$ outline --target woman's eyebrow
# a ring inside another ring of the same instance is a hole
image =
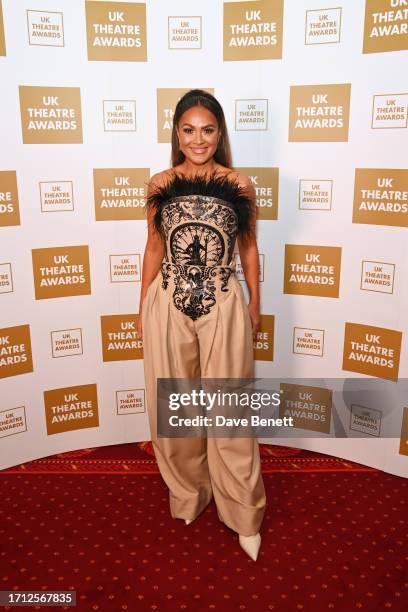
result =
[[[215,125],[213,124],[210,124],[202,126],[204,128],[211,127],[215,127]],[[183,123],[182,126],[185,127],[183,126],[195,127],[191,124],[187,123]]]

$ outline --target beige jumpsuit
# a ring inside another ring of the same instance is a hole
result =
[[[162,218],[166,239],[165,257],[158,274],[148,288],[142,307],[142,319],[144,354],[144,367],[148,414],[154,451],[161,474],[169,489],[170,512],[173,518],[194,519],[204,510],[214,495],[219,517],[226,525],[241,535],[254,535],[259,531],[265,512],[266,499],[260,466],[259,446],[256,438],[222,438],[218,437],[190,438],[171,438],[157,437],[157,378],[254,378],[254,367],[252,327],[242,288],[236,277],[232,261],[237,229],[237,217],[230,203],[214,197],[199,195],[189,195],[170,198],[164,206]]]

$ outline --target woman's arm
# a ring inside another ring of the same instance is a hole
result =
[[[142,276],[141,285],[139,311],[138,329],[139,337],[142,338],[142,331],[141,314],[144,299],[149,286],[158,273],[165,254],[165,249],[163,240],[154,225],[154,216],[155,212],[153,208],[147,209],[147,219],[148,235],[143,258]],[[155,188],[163,183],[163,173],[159,173],[151,178],[149,182],[147,197],[149,197]]]
[[[251,230],[249,236],[242,237],[238,235],[237,240],[242,267],[249,292],[249,301],[248,308],[252,324],[253,336],[255,337],[260,328],[260,300],[259,277],[259,255],[256,236],[256,193],[251,181],[248,177],[242,175],[238,175],[239,184],[245,189],[246,194],[251,198],[252,204],[250,220],[250,224]]]

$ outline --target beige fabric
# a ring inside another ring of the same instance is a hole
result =
[[[217,301],[210,313],[200,317],[195,321],[177,309],[172,300],[172,290],[162,288],[162,275],[160,271],[148,288],[142,307],[142,318],[144,353],[144,364],[147,404],[153,446],[161,474],[169,489],[170,512],[173,518],[193,519],[203,511],[214,495],[220,519],[228,526],[239,534],[247,536],[256,534],[259,530],[265,513],[266,497],[261,473],[258,440],[254,438],[157,438],[156,408],[157,378],[252,378],[254,373],[252,327],[242,288],[233,272],[227,285],[231,290],[225,294],[217,291]]]

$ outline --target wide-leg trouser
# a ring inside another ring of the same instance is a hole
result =
[[[161,287],[162,275],[160,271],[148,288],[142,307],[142,319],[144,354],[144,365],[147,407],[153,447],[160,472],[169,489],[170,512],[173,518],[193,519],[205,509],[213,495],[220,519],[230,528],[244,536],[255,535],[259,530],[265,513],[266,499],[260,464],[259,446],[256,438],[157,438],[157,378],[254,378],[252,325],[242,288],[234,273],[230,276],[228,285],[231,289],[225,299],[217,301],[210,312],[195,321],[177,309],[172,300],[172,292]]]

